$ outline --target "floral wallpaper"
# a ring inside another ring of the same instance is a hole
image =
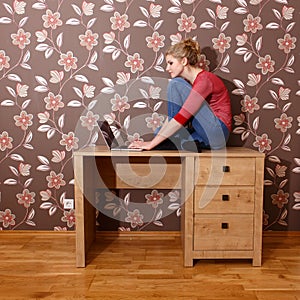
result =
[[[97,129],[97,121],[104,118],[110,123],[116,137],[125,139],[127,143],[135,139],[146,138],[145,133],[150,135],[164,122],[166,111],[166,88],[168,75],[165,71],[164,53],[169,46],[186,37],[192,37],[198,40],[202,49],[202,67],[215,73],[223,79],[231,94],[234,127],[229,144],[249,147],[266,154],[264,205],[264,230],[300,230],[299,216],[300,212],[300,79],[295,71],[299,68],[299,1],[287,0],[103,0],[96,1],[67,0],[3,0],[0,5],[0,115],[0,230],[74,230],[76,222],[74,209],[64,209],[63,203],[65,198],[74,198],[73,187],[74,180],[72,158],[73,151],[85,146],[97,144],[100,139]],[[99,220],[110,216],[116,220],[122,214],[124,222],[114,224],[115,230],[178,230],[180,214],[180,191],[166,191],[148,190],[137,196],[135,191],[113,191],[107,194],[95,189],[95,197],[103,202]],[[136,199],[145,204],[151,211],[151,218],[146,218],[142,210],[131,208],[130,203]],[[139,120],[139,126],[134,126],[134,120]]]

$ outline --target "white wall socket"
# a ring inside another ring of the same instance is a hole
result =
[[[66,198],[66,200],[65,198],[63,202],[64,206],[64,209],[74,209],[74,199],[70,199]]]

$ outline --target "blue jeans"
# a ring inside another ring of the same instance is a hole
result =
[[[217,117],[215,115],[206,101],[203,102],[200,108],[190,121],[191,128],[183,128],[175,135],[181,138],[182,143],[186,141],[199,141],[205,148],[216,149],[220,149],[224,148],[229,137],[229,131],[225,124]],[[191,91],[192,87],[187,81],[180,77],[176,77],[169,82],[167,94],[168,102],[168,115],[169,119],[173,118],[179,111],[183,105]]]

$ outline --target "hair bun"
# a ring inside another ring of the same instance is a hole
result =
[[[168,55],[169,54],[173,55],[176,59],[181,59],[185,57],[188,59],[188,63],[192,66],[196,66],[199,62],[201,57],[200,56],[201,52],[200,50],[200,46],[197,41],[191,38],[187,38],[187,39],[182,40],[178,43],[171,46],[169,49],[166,54]]]

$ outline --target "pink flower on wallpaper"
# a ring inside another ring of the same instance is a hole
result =
[[[75,225],[76,219],[75,215],[75,211],[72,209],[69,211],[64,211],[64,214],[62,218],[60,219],[64,222],[66,222],[68,227],[70,228]]]
[[[117,30],[124,31],[125,29],[130,27],[130,23],[126,20],[128,20],[128,15],[124,14],[121,16],[119,12],[115,12],[113,17],[110,18],[111,23],[112,23],[111,27],[113,30]]]
[[[271,196],[272,200],[272,204],[277,205],[278,208],[283,208],[284,205],[288,203],[289,193],[284,193],[284,191],[280,189],[281,190],[278,190],[277,194],[272,194]]]
[[[132,212],[129,211],[127,214],[127,218],[126,216],[125,221],[131,223],[131,227],[134,228],[136,228],[138,226],[142,226],[143,224],[143,216],[138,209],[136,209]]]
[[[117,71],[117,76],[118,80],[115,82],[120,85],[124,85],[130,81],[130,77],[131,77],[130,73],[118,72]]]
[[[1,135],[0,133],[0,149],[1,151],[5,151],[7,149],[12,149],[13,146],[12,145],[13,138],[9,136],[7,132],[5,131],[3,131]]]
[[[0,72],[3,68],[7,68],[6,69],[10,67],[9,60],[10,62],[10,57],[8,56],[6,56],[6,54],[4,50],[0,50]]]
[[[163,204],[163,198],[164,194],[162,193],[160,193],[156,190],[154,190],[150,193],[152,194],[146,194],[145,197],[147,199],[146,203],[153,206],[151,207],[155,208],[154,209],[158,207],[159,204]]]
[[[18,168],[21,175],[24,176],[29,176],[30,174],[31,165],[29,164],[25,164],[21,162],[22,163],[20,163]]]
[[[265,57],[259,57],[259,62],[256,64],[256,68],[261,69],[262,73],[262,74],[266,75],[269,72],[274,72],[274,69],[275,61],[272,60],[270,55],[266,55]]]
[[[32,114],[27,114],[27,112],[22,110],[19,116],[14,116],[15,124],[15,125],[19,127],[23,130],[27,130],[29,126],[30,126],[34,123],[30,120],[32,120],[33,116]]]
[[[26,5],[25,1],[14,1],[13,6],[14,10],[16,13],[16,14],[20,15],[25,13],[25,9]]]
[[[150,14],[153,18],[159,18],[161,14],[161,12],[162,6],[160,5],[156,5],[152,3],[151,2],[149,10]]]
[[[188,33],[192,30],[197,28],[196,24],[194,23],[195,19],[195,17],[193,16],[188,17],[185,13],[182,13],[181,16],[181,18],[177,20],[178,26],[179,24],[178,29],[180,32],[184,31]]]
[[[48,187],[51,188],[59,189],[61,186],[65,186],[66,184],[66,183],[63,179],[64,175],[61,173],[57,174],[53,171],[51,171],[49,176],[46,177],[46,179],[48,182]]]
[[[224,6],[218,5],[216,10],[216,14],[219,19],[223,19],[222,20],[227,18],[227,13],[229,9],[229,8]]]
[[[274,120],[275,124],[275,128],[279,129],[282,132],[286,132],[288,128],[291,128],[292,126],[293,117],[286,117],[288,116],[284,113],[279,117],[281,118],[275,118]]]
[[[247,34],[243,33],[242,35],[238,35],[236,36],[237,44],[238,46],[242,46],[246,44],[248,40],[248,38]]]
[[[38,43],[39,42],[43,42],[47,39],[48,33],[45,29],[44,29],[40,31],[36,31],[35,34],[37,38]]]
[[[206,58],[205,54],[201,54],[200,56],[199,67],[205,70],[209,71],[209,69],[210,61],[206,59]]]
[[[95,6],[95,4],[93,3],[88,2],[84,1],[83,0],[82,6],[82,10],[84,14],[84,15],[89,16],[93,15],[93,10]]]
[[[71,51],[69,51],[65,54],[62,53],[60,56],[60,60],[58,62],[59,65],[64,66],[64,70],[68,72],[69,71],[72,69],[77,69],[77,64],[75,63],[79,60],[77,58],[73,56],[73,52]]]
[[[164,117],[159,115],[159,114],[155,112],[156,113],[153,113],[151,117],[148,117],[144,120],[146,120],[147,126],[148,128],[152,128],[153,132],[154,131],[159,127],[162,126],[164,119]]]
[[[86,84],[84,84],[83,87],[83,93],[85,97],[89,98],[93,98],[94,96],[95,86]]]
[[[280,37],[277,41],[279,45],[278,47],[279,49],[284,51],[284,53],[288,54],[293,48],[294,50],[296,46],[295,44],[297,39],[295,37],[291,37],[291,35],[289,34],[285,34],[283,39],[281,38]]]
[[[151,85],[149,88],[149,97],[152,99],[160,99],[160,95],[161,89],[160,87],[155,87]]]
[[[65,146],[67,151],[71,151],[73,149],[78,149],[78,143],[79,139],[75,136],[74,132],[70,132],[67,134],[62,134],[62,139],[60,141],[60,145]]]
[[[25,208],[29,208],[31,204],[35,203],[35,198],[34,200],[35,194],[34,192],[30,192],[28,189],[24,189],[22,193],[18,193],[16,196],[19,204],[24,205]]]
[[[281,177],[281,178],[286,176],[286,173],[287,167],[283,165],[276,165],[275,170],[276,175],[279,177]]]
[[[87,116],[81,116],[80,119],[82,123],[81,124],[82,126],[87,128],[90,131],[92,131],[95,126],[97,125],[97,121],[99,120],[99,115],[97,114],[93,114],[93,112],[92,111],[88,111],[86,115]]]
[[[125,62],[125,66],[131,68],[131,72],[134,73],[136,73],[138,71],[143,71],[144,69],[143,65],[144,61],[141,57],[140,59],[140,54],[138,53],[134,53],[134,55],[128,55],[127,57],[127,61]]]
[[[263,29],[263,26],[259,23],[261,22],[261,18],[257,16],[257,17],[254,18],[253,15],[249,14],[248,13],[247,19],[243,20],[243,24],[245,25],[244,29],[246,33],[247,32],[255,33],[259,30]]]
[[[111,31],[112,32],[106,33],[103,34],[104,42],[106,44],[110,44],[114,42],[115,38],[115,33]]]
[[[4,210],[6,211],[0,211],[0,222],[4,223],[3,224],[3,227],[6,228],[10,226],[11,225],[15,225],[15,215],[11,213],[11,210],[9,209]]]
[[[23,85],[19,83],[17,83],[16,88],[17,95],[21,97],[27,97],[28,93],[29,86],[27,85]]]
[[[84,35],[79,35],[80,43],[81,46],[86,47],[87,50],[92,50],[94,46],[95,46],[99,43],[98,42],[97,40],[99,35],[97,33],[93,33],[91,30],[87,30]]]
[[[291,20],[293,18],[293,14],[295,9],[292,7],[283,6],[282,11],[282,15],[285,20]]]
[[[278,94],[279,98],[284,101],[288,100],[290,97],[290,95],[289,95],[291,91],[291,89],[289,88],[285,88],[281,86],[279,89]]]
[[[64,107],[64,103],[62,101],[62,96],[60,95],[55,95],[51,92],[49,92],[47,97],[44,98],[44,100],[46,103],[46,109],[49,110],[58,111],[59,109]]]
[[[61,20],[60,19],[60,13],[58,12],[53,13],[50,9],[47,9],[46,11],[46,15],[43,15],[42,18],[44,21],[43,26],[46,28],[50,28],[55,29],[63,24]]]
[[[13,45],[17,45],[20,49],[24,49],[26,46],[26,45],[30,44],[30,40],[31,34],[30,32],[24,32],[24,31],[21,27],[16,34],[11,34],[12,41]]]
[[[241,110],[244,112],[254,113],[255,110],[259,110],[260,106],[257,104],[258,100],[257,97],[253,97],[252,99],[249,95],[246,95],[242,101],[241,99],[241,103],[242,107]]]
[[[176,44],[182,40],[182,35],[179,33],[175,34],[177,35],[172,34],[171,36],[170,34],[171,45],[172,45]]]
[[[114,98],[112,99],[111,100],[112,107],[112,111],[115,111],[124,112],[125,110],[130,108],[130,105],[128,103],[128,97],[126,96],[121,97],[119,94],[115,94]]]
[[[237,115],[236,114],[233,118],[235,122],[234,121],[235,126],[238,126],[243,124],[245,120],[245,116],[242,112],[241,114]]]
[[[148,48],[153,48],[154,53],[155,52],[157,52],[161,49],[160,48],[164,47],[164,43],[165,37],[164,35],[159,35],[159,33],[155,31],[154,33],[153,31],[152,37],[146,37],[147,45]]]
[[[49,118],[50,118],[50,114],[46,111],[43,113],[38,113],[39,123],[43,124],[48,122]]]
[[[212,41],[214,43],[213,48],[217,50],[219,50],[220,53],[224,53],[226,49],[229,49],[230,47],[230,45],[231,37],[226,37],[224,33],[220,33],[218,37],[219,38],[213,38]]]
[[[253,144],[254,147],[258,147],[260,153],[261,152],[267,151],[271,150],[271,146],[272,140],[268,138],[268,135],[266,134],[262,134],[262,136],[256,136],[256,139]]]

